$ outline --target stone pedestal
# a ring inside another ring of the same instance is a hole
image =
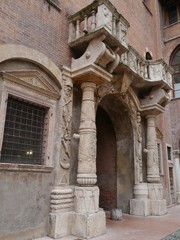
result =
[[[80,213],[76,213],[73,215],[72,222],[71,234],[78,237],[85,239],[89,239],[104,234],[106,230],[106,219],[105,212],[101,209],[97,212],[92,214],[88,213],[86,214]]]
[[[138,183],[140,184],[135,184],[134,189],[134,195],[135,199],[131,199],[130,202],[130,214],[134,215],[145,216],[151,215],[150,214],[150,200],[148,198],[148,188],[147,183]]]
[[[73,189],[69,187],[57,187],[51,191],[51,212],[49,216],[49,228],[48,235],[53,238],[55,239],[71,234],[71,223],[70,219],[72,218],[73,214],[73,208],[74,204],[73,199],[74,198]]]
[[[167,213],[166,200],[164,199],[160,200],[150,200],[150,209],[151,215],[155,215],[159,216],[163,215]]]
[[[148,184],[149,193],[150,205],[150,209],[151,215],[162,215],[167,213],[166,201],[167,200],[163,199],[163,188],[162,184]]]
[[[106,219],[105,212],[101,209],[99,209],[99,189],[96,185],[92,187],[75,187],[75,197],[74,201],[75,205],[74,210],[75,208],[75,214],[73,215],[72,222],[72,234],[78,237],[89,239],[100,235],[104,233],[105,233],[106,225]]]
[[[130,199],[130,214],[133,215],[142,216],[146,216],[150,215],[150,200],[148,199]]]

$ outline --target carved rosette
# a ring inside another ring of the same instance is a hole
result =
[[[147,178],[148,182],[154,182],[158,183],[160,181],[159,168],[158,157],[157,146],[156,135],[155,116],[153,115],[148,115],[150,116],[146,116],[147,120]]]
[[[95,114],[95,109],[94,92],[96,88],[96,84],[89,82],[84,82],[81,87],[83,91],[82,107],[81,112],[81,118],[79,131],[80,139],[79,143],[78,162],[78,167],[77,182],[81,185],[86,185],[90,186],[95,184],[97,180],[96,171],[96,135]]]

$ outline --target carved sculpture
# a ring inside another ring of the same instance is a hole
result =
[[[61,171],[61,175],[59,184],[66,184],[69,182],[69,178],[70,158],[70,149],[71,133],[71,129],[72,109],[72,83],[70,80],[66,80],[65,83],[64,87],[63,104],[62,122],[61,129],[62,127],[62,132],[63,134],[61,138],[62,148],[61,152],[62,156],[60,161]]]

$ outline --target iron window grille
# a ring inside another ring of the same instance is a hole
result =
[[[34,104],[21,99],[14,98],[13,96],[9,96],[8,98],[5,124],[3,141],[0,162],[7,163],[32,164],[36,164],[38,165],[43,164],[43,161],[45,153],[45,149],[47,130],[47,109],[39,105]]]

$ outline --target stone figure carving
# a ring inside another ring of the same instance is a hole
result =
[[[127,28],[121,21],[120,23],[120,40],[123,45],[124,45],[128,44],[126,42]]]
[[[70,149],[71,133],[71,129],[72,109],[72,83],[70,80],[66,80],[65,82],[64,89],[63,104],[62,123],[61,129],[62,133],[61,141],[62,145],[62,149],[61,153],[62,157],[61,158],[60,165],[62,170],[62,174],[60,182],[60,184],[64,184],[68,183],[68,178],[69,174],[68,170],[70,167]]]

